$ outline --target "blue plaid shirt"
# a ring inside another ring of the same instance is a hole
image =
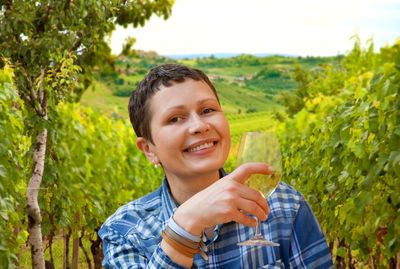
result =
[[[281,182],[275,191],[268,199],[270,213],[267,220],[261,224],[261,232],[269,240],[280,243],[280,247],[257,247],[237,246],[237,243],[250,238],[254,233],[254,229],[234,222],[218,225],[214,229],[214,237],[205,242],[208,247],[208,261],[206,261],[197,253],[194,259],[193,268],[309,268],[333,268],[332,258],[324,236],[309,206],[301,194],[285,183]],[[99,232],[103,242],[104,259],[102,264],[106,268],[184,268],[171,260],[160,247],[161,234],[176,208],[176,204],[170,193],[166,179],[162,186],[148,195],[127,204],[118,209],[103,225]]]

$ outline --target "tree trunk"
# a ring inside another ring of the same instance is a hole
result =
[[[396,269],[400,269],[400,252],[397,253],[397,258]]]
[[[64,228],[64,236],[63,234],[64,240],[64,248],[63,269],[70,269],[69,258],[69,240],[71,235],[71,231],[70,228],[66,234]]]
[[[348,268],[351,269],[356,269],[356,267],[355,267],[351,252],[351,248],[349,245],[348,250]]]
[[[101,263],[102,263],[103,256],[101,246],[101,242],[102,242],[99,236],[98,237],[98,232],[99,228],[95,229],[96,235],[96,240],[90,240],[91,242],[91,247],[90,247],[92,255],[93,255],[95,269],[101,269],[102,267]]]
[[[334,248],[335,242],[335,240],[332,240],[331,242],[330,240],[329,246],[331,254]]]
[[[369,259],[369,266],[371,269],[375,269],[375,263],[373,255],[370,254]]]
[[[42,219],[38,202],[38,195],[41,184],[43,174],[47,139],[47,129],[43,129],[37,136],[36,141],[33,158],[34,158],[34,169],[27,188],[26,199],[28,220],[29,243],[31,250],[32,268],[37,269],[45,269],[45,265],[43,245],[42,239],[41,224]]]
[[[73,238],[72,255],[72,269],[78,269],[79,257],[79,237],[77,234],[73,233]],[[78,214],[75,215],[75,220],[78,225],[79,225],[80,219],[80,215]]]
[[[48,237],[49,251],[50,259],[50,263],[53,264],[54,264],[54,259],[53,250],[52,245],[53,247],[53,240],[55,235],[54,226],[53,226],[50,231]]]
[[[84,246],[83,243],[82,238],[84,237],[84,233],[85,233],[83,229],[81,235],[79,238],[79,245],[83,252],[88,266],[88,269],[92,269],[92,266],[90,258],[87,251]]]
[[[345,258],[338,255],[336,255],[336,264],[337,268],[341,269],[345,269],[346,267],[346,265]],[[338,248],[343,247],[345,247],[345,243],[343,239],[342,239],[339,241]]]
[[[72,261],[71,268],[74,269],[78,269],[79,259],[79,237],[75,237],[77,238],[73,238],[72,253]]]

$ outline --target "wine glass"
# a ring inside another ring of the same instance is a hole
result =
[[[272,175],[254,174],[248,178],[245,184],[251,188],[255,189],[263,193],[267,197],[271,195],[278,185],[282,174],[282,169],[280,149],[279,142],[275,134],[270,132],[248,132],[243,134],[240,144],[237,157],[237,165],[249,162],[262,162],[272,166],[274,171]],[[254,236],[250,239],[237,244],[241,246],[279,246],[279,244],[265,239],[260,230],[260,222],[258,219],[256,229]]]

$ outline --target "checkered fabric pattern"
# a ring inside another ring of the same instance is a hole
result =
[[[314,268],[333,268],[331,254],[319,225],[303,196],[293,188],[282,181],[268,200],[271,211],[267,220],[261,223],[261,232],[267,239],[279,243],[281,247],[257,247],[237,246],[237,243],[250,238],[254,232],[254,228],[232,222],[215,226],[214,237],[205,242],[208,247],[208,261],[203,260],[199,254],[195,256],[193,268]],[[184,268],[171,260],[160,247],[161,235],[169,219],[177,207],[170,193],[167,182],[165,178],[162,186],[148,195],[125,205],[118,209],[103,225],[99,233],[103,241],[104,257],[103,264],[104,268]]]

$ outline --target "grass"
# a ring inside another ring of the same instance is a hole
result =
[[[209,74],[214,74],[223,76],[238,77],[249,75],[253,75],[260,71],[262,68],[262,66],[242,66],[240,67],[214,67],[205,69],[206,73]]]
[[[128,97],[122,97],[114,96],[109,88],[104,84],[100,82],[96,81],[91,89],[88,89],[83,95],[80,103],[86,106],[89,106],[99,111],[108,115],[118,114],[120,116],[124,118],[128,118]]]
[[[285,70],[285,74],[294,68],[294,64],[300,62],[304,65],[308,64],[296,58],[277,57],[259,58],[259,64],[255,65],[252,59],[242,58],[235,59],[213,60],[208,59],[204,60],[186,59],[178,60],[178,62],[194,67],[199,67],[209,75],[216,87],[220,98],[223,110],[227,114],[267,111],[273,111],[281,109],[274,99],[274,95],[287,86],[291,88],[293,82],[290,77],[266,78],[257,76],[253,82],[252,78],[265,68]],[[93,87],[85,92],[81,100],[82,104],[93,108],[109,115],[117,115],[123,118],[128,118],[127,106],[128,102],[128,97],[120,97],[112,94],[119,94],[128,95],[138,82],[144,77],[143,72],[148,71],[149,67],[171,60],[148,54],[144,54],[137,57],[120,58],[116,63],[116,71],[105,76],[100,74]]]
[[[265,93],[261,91],[248,89],[237,83],[231,83],[223,80],[214,82],[218,92],[222,107],[225,113],[228,114],[244,113],[249,110],[258,111],[269,111],[279,109],[281,107],[272,100],[268,99]],[[117,115],[125,119],[129,118],[127,109],[129,97],[123,97],[115,96],[110,88],[104,83],[96,81],[93,86],[84,93],[81,100],[81,104],[91,107],[94,109],[111,116]]]
[[[223,109],[226,114],[239,113],[241,112],[244,113],[249,110],[253,109],[253,111],[269,111],[277,106],[270,100],[266,97],[265,93],[255,90],[251,90],[237,84],[230,84],[226,82],[222,81],[222,82],[219,81],[215,83]]]
[[[245,132],[258,131],[274,131],[280,123],[273,117],[272,112],[268,111],[264,112],[252,113],[241,115],[229,115],[228,120],[230,124],[231,131],[232,147],[239,143],[240,138],[241,134]]]

